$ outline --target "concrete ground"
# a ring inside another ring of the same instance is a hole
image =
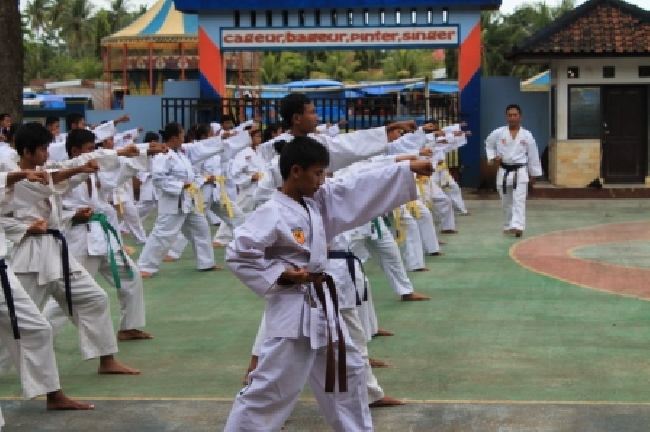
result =
[[[387,394],[410,401],[403,407],[372,410],[376,430],[423,431],[646,431],[650,429],[650,361],[650,294],[643,289],[650,276],[650,203],[644,200],[532,200],[528,207],[528,225],[523,240],[502,236],[500,204],[493,200],[469,200],[473,216],[456,218],[460,234],[439,236],[449,244],[443,247],[446,256],[426,258],[431,272],[410,274],[416,289],[432,296],[432,302],[400,303],[374,262],[366,265],[381,327],[396,332],[396,337],[376,338],[369,345],[371,356],[389,362],[391,367],[374,371]],[[7,424],[3,431],[190,431],[221,430],[250,357],[250,350],[264,303],[227,272],[197,273],[189,249],[179,262],[164,264],[158,277],[145,282],[148,330],[157,337],[151,341],[121,343],[118,359],[143,371],[138,377],[97,376],[97,362],[81,362],[74,327],[68,326],[55,343],[63,389],[72,397],[95,401],[96,411],[47,413],[42,400],[22,401],[19,379],[14,372],[0,377],[0,402]],[[307,389],[290,419],[286,430],[315,431],[328,429]],[[114,288],[108,289],[116,322],[119,315]],[[223,264],[222,251],[217,250],[218,261]],[[620,283],[632,274],[632,282]]]

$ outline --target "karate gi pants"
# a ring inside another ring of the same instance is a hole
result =
[[[429,254],[436,253],[440,251],[435,224],[433,220],[433,216],[431,212],[422,201],[418,200],[417,203],[420,217],[418,219],[417,215],[413,215],[419,229],[424,253]]]
[[[341,309],[340,314],[346,324],[351,340],[360,352],[365,366],[365,373],[368,396],[368,403],[372,403],[381,399],[384,397],[384,393],[372,371],[372,368],[369,361],[366,334],[356,308],[350,309]]]
[[[143,227],[139,212],[133,201],[123,201],[122,204],[123,213],[121,215],[123,220],[119,227],[120,232],[130,232],[134,237],[138,244],[145,244],[147,239],[146,233]]]
[[[432,200],[433,206],[433,211],[440,220],[441,222],[441,230],[455,230],[455,215],[453,209],[452,202],[449,196],[444,193],[441,188],[434,184],[432,188],[433,192]]]
[[[163,258],[177,238],[179,231],[190,240],[197,259],[197,266],[199,270],[212,268],[215,264],[214,252],[210,237],[210,229],[204,214],[195,213],[179,214],[159,214],[158,217],[139,258],[137,266],[140,270],[153,274],[157,273]]]
[[[226,208],[222,207],[218,202],[214,202],[210,199],[209,204],[206,200],[206,208],[209,208],[213,214],[221,219],[222,222],[213,240],[214,242],[218,241],[225,245],[232,240],[232,235],[233,229],[241,225],[245,221],[245,216],[242,210],[233,202],[232,205],[233,217],[229,216]],[[189,241],[180,232],[177,238],[167,255],[175,259],[179,259],[187,245]],[[226,234],[230,236],[230,239],[226,241],[223,237],[219,237],[219,233],[222,229],[226,230]],[[223,242],[217,240],[218,236]]]
[[[235,217],[244,216],[244,213],[237,202],[237,187],[231,178],[227,178],[225,182],[226,190],[232,205],[233,212]],[[233,240],[233,234],[232,227],[227,224],[221,224],[214,237],[212,242],[217,242],[225,245]],[[221,218],[222,214],[214,212]]]
[[[366,277],[367,295],[367,301],[362,301],[362,305],[357,306],[357,311],[365,332],[366,334],[366,340],[368,343],[379,330],[378,323],[373,301],[370,281]]]
[[[145,311],[143,287],[141,276],[134,262],[126,255],[126,259],[133,272],[133,278],[129,278],[126,267],[118,253],[116,257],[121,285],[121,288],[116,291],[120,305],[120,330],[130,330],[145,327]],[[107,256],[74,257],[86,270],[94,278],[99,272],[110,285],[115,286],[109,260]],[[50,299],[43,310],[43,314],[51,324],[55,339],[68,322],[68,316],[64,309],[54,299]]]
[[[81,355],[83,360],[87,360],[116,353],[118,349],[110,314],[110,306],[107,294],[94,280],[86,270],[70,274],[72,297],[73,316],[68,318],[74,323],[78,330]],[[46,299],[51,295],[66,313],[68,309],[65,297],[65,287],[63,279],[39,285],[37,273],[24,273],[16,275],[21,284],[37,306],[43,305]]]
[[[361,354],[351,341],[346,328],[343,332],[346,339],[346,348],[348,391],[340,394],[337,387],[334,393],[325,393],[326,347],[312,350],[309,338],[302,336],[295,339],[287,338],[265,338],[262,349],[257,368],[249,374],[249,385],[240,391],[236,397],[225,427],[225,432],[243,432],[280,431],[293,409],[306,383],[308,383],[328,423],[333,430],[340,432],[359,431],[373,431],[369,406],[364,363]]]
[[[136,205],[140,219],[143,220],[150,214],[157,209],[157,201],[151,200],[146,200],[144,201],[138,201]]]
[[[455,209],[457,211],[462,214],[466,214],[467,212],[462,195],[461,189],[455,180],[451,176],[449,182],[449,187],[443,188],[443,192],[450,198],[452,205]]]
[[[403,255],[405,267],[407,271],[412,271],[420,269],[424,267],[424,260],[423,243],[418,225],[415,219],[408,210],[402,209],[397,210],[402,212],[401,223],[402,225],[401,229],[405,230],[405,239],[398,244],[400,250]],[[391,229],[395,228],[394,220]]]
[[[0,410],[0,430],[1,430],[5,423],[4,422],[4,417],[3,419],[1,408]]]
[[[514,190],[511,185],[506,187],[506,194],[503,193],[502,185],[497,185],[502,204],[504,224],[504,230],[509,230],[514,229],[523,231],[525,228],[526,201],[528,188],[528,182],[517,183],[517,187]]]
[[[53,335],[50,325],[31,298],[24,289],[17,278],[10,269],[6,269],[12,292],[20,336],[18,340],[14,339],[6,301],[4,294],[0,290],[0,339],[3,349],[8,351],[20,375],[24,399],[31,399],[60,389],[59,376],[53,348]]]
[[[378,218],[381,231],[381,238],[374,239],[367,236],[363,245],[358,242],[350,249],[358,256],[357,249],[366,249],[370,255],[378,264],[387,277],[391,286],[397,295],[411,294],[414,290],[412,284],[408,277],[401,257],[399,248],[393,236],[388,228],[385,224],[382,218]],[[360,250],[359,253],[364,253]]]

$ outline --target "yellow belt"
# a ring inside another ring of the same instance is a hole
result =
[[[193,202],[196,206],[196,213],[203,214],[204,212],[204,202],[202,193],[200,189],[196,185],[192,183],[187,189]]]
[[[219,183],[220,187],[220,196],[221,206],[225,206],[228,216],[232,218],[234,215],[232,208],[232,204],[227,193],[225,185],[226,177],[224,176],[215,176],[215,181]],[[210,176],[205,176],[206,181]]]
[[[397,243],[401,243],[405,241],[405,230],[403,229],[401,217],[401,208],[396,208],[393,212],[394,223],[396,236],[395,235],[395,239]]]
[[[120,214],[124,214],[123,204],[121,198],[120,194],[121,193],[117,192],[117,200],[118,210]]]
[[[423,202],[428,208],[432,208],[429,202],[427,201],[425,191],[425,185],[429,182],[430,178],[431,177],[416,177],[415,181],[420,193],[420,198]]]
[[[417,203],[417,200],[410,202],[406,204],[406,206],[408,210],[414,217],[418,219],[421,217],[421,213],[419,207]]]

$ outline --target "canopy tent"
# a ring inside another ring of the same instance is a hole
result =
[[[163,81],[170,80],[198,79],[198,15],[184,14],[176,10],[173,0],[159,0],[143,15],[127,27],[110,36],[103,38],[101,44],[104,49],[106,73],[111,77],[111,81],[116,78],[122,81],[121,93],[135,95],[162,94]]]
[[[448,82],[429,82],[429,92],[434,93],[456,93],[459,91],[457,82],[446,81]],[[424,83],[418,83],[405,86],[405,90],[424,90]]]

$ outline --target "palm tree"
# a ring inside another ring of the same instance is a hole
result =
[[[342,81],[352,76],[352,75],[356,70],[360,62],[356,60],[353,52],[347,51],[335,51],[327,53],[326,61],[316,61],[316,65],[319,71],[323,73],[330,78],[337,81]]]
[[[125,27],[128,23],[130,17],[128,10],[128,0],[113,0],[111,3],[111,9],[110,13],[111,19],[111,32],[114,33],[120,30]]]
[[[74,57],[81,58],[92,45],[94,40],[94,29],[90,20],[93,11],[93,7],[89,0],[72,0],[68,7],[64,11],[60,19],[61,30],[63,39],[65,40],[69,50],[73,53]]]
[[[268,53],[261,59],[260,66],[260,72],[261,80],[263,84],[278,84],[286,82],[286,76],[283,70],[282,65],[278,58],[273,54]]]
[[[61,27],[60,22],[63,15],[69,4],[69,0],[51,0],[51,5],[49,11],[48,17],[50,26],[52,30],[57,29]]]
[[[51,5],[50,0],[33,0],[27,3],[25,12],[29,19],[29,27],[34,33],[37,38],[40,38],[43,31],[47,26],[49,22],[49,9]]]

